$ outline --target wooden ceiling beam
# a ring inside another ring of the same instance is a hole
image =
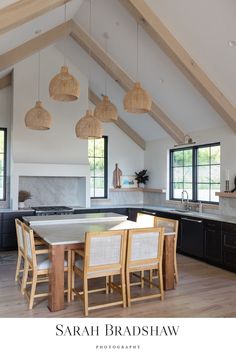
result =
[[[0,34],[2,34],[36,18],[54,9],[63,5],[72,0],[42,0],[38,1],[26,0],[21,0],[0,10]]]
[[[145,142],[140,135],[135,132],[121,117],[118,117],[118,120],[113,122],[116,126],[117,126],[131,139],[140,147],[141,147],[144,151],[146,146]],[[96,105],[101,102],[101,99],[91,90],[89,90],[89,100],[95,105]]]
[[[151,9],[144,0],[119,0],[120,2],[140,24],[143,28],[174,63],[191,82],[214,109],[231,128],[236,133],[236,109],[232,104],[208,77],[207,75],[200,67],[180,44]]]
[[[71,20],[66,23],[64,23],[38,36],[7,52],[1,55],[0,56],[0,71],[12,66],[18,62],[32,55],[36,52],[52,44],[63,37],[68,36],[71,30],[71,24],[72,24]]]
[[[2,78],[0,78],[0,90],[5,88],[11,85],[12,83],[12,72],[8,74]]]
[[[130,90],[133,86],[134,82],[124,70],[106,53],[104,49],[97,44],[80,26],[73,21],[72,26],[71,36],[86,52],[91,54],[91,56],[112,78],[126,91]],[[184,142],[184,134],[170,119],[160,108],[154,101],[152,104],[150,115],[155,121],[157,123],[178,143]]]

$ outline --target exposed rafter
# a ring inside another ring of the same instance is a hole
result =
[[[139,146],[144,150],[145,150],[145,142],[140,135],[135,132],[121,117],[118,117],[118,120],[113,122],[115,124],[126,134]],[[89,90],[89,100],[95,105],[96,105],[101,102],[101,99],[91,90]]]
[[[180,44],[164,25],[144,0],[119,0],[129,11],[134,18],[141,24],[144,29],[176,65],[186,76],[198,90],[207,100],[217,113],[219,113],[223,120],[231,127],[234,132],[236,132],[236,109],[210,79],[206,74]]]
[[[21,0],[0,10],[0,34],[6,32],[15,28],[20,25],[21,25],[54,9],[72,0],[42,0],[38,1],[26,0]]]
[[[1,78],[0,79],[0,89],[6,88],[7,87],[11,85],[12,83],[12,72],[10,73],[5,76]]]
[[[113,79],[126,91],[130,90],[133,86],[134,82],[124,70],[106,53],[104,49],[97,44],[80,26],[73,21],[72,27],[71,36],[86,52],[90,53],[92,57]],[[184,134],[170,119],[160,108],[154,101],[151,110],[150,115],[176,142],[180,143],[184,141]]]
[[[3,70],[32,55],[39,50],[45,48],[58,40],[62,38],[66,35],[68,36],[71,31],[71,25],[72,23],[70,19],[68,22],[58,26],[38,36],[33,39],[28,41],[21,45],[1,55],[0,56],[0,71]]]

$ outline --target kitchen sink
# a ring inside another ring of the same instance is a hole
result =
[[[187,213],[191,213],[189,214],[193,213],[189,210],[179,209],[172,209],[171,211],[176,212]]]

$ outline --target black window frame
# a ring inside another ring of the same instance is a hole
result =
[[[91,199],[107,199],[108,195],[108,136],[102,136],[102,137],[104,140],[104,196],[90,196]],[[90,176],[90,180],[91,180],[91,178],[97,179],[94,177]],[[96,155],[94,155],[94,158],[96,158]],[[95,185],[94,183],[94,187],[95,189]],[[102,178],[100,177],[96,177],[99,178]],[[94,140],[96,140],[95,138]],[[91,192],[91,189],[90,190]]]
[[[3,157],[4,163],[4,171],[3,176],[0,176],[1,177],[3,177],[3,198],[0,198],[0,201],[6,201],[6,184],[7,166],[7,128],[0,128],[0,131],[4,133],[4,152],[3,150],[4,159]]]
[[[206,201],[199,199],[197,199],[198,184],[197,173],[198,169],[197,154],[199,148],[204,148],[218,146],[222,147],[221,146],[220,142],[216,142],[214,143],[210,143],[206,144],[189,146],[176,148],[169,151],[170,152],[169,157],[169,182],[170,200],[179,201],[182,199],[178,198],[174,198],[173,195],[173,183],[174,185],[173,178],[173,152],[178,151],[189,150],[190,148],[193,152],[192,163],[192,195],[192,199],[189,200],[192,202],[201,202],[207,204],[214,204],[218,206],[219,202],[210,201]],[[210,185],[215,183],[205,183]],[[208,165],[205,166],[212,166],[212,164]],[[221,167],[221,162],[220,165]]]

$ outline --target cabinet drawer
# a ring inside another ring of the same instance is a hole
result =
[[[227,232],[234,233],[235,233],[235,237],[236,235],[236,224],[227,223],[223,223],[222,226],[222,230]]]
[[[213,230],[219,232],[221,231],[221,222],[211,220],[207,220],[204,222],[205,226],[206,229]]]
[[[235,251],[227,250],[225,251],[224,252],[224,264],[226,267],[231,269],[232,270],[236,271],[236,253]]]
[[[223,235],[224,242],[224,246],[229,247],[235,248],[236,250],[236,234],[228,233],[224,232]]]

